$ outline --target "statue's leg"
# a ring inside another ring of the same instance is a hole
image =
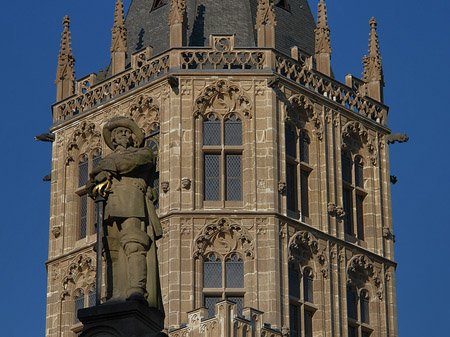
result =
[[[120,272],[127,272],[128,274],[129,287],[127,291],[127,298],[144,298],[146,293],[147,269],[146,256],[151,244],[149,236],[145,232],[141,230],[141,220],[137,218],[128,218],[121,224],[121,228],[119,234],[119,241],[123,249],[128,260],[128,266],[127,271],[124,270]]]

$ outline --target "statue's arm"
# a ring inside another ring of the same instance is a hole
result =
[[[146,148],[140,148],[135,152],[127,153],[122,155],[118,158],[115,161],[116,168],[116,172],[122,175],[125,175],[141,167],[145,166],[150,167],[155,164],[155,157],[150,149]]]

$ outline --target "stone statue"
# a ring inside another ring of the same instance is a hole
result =
[[[99,164],[90,175],[89,188],[91,192],[96,186],[107,181],[111,184],[106,203],[104,214],[104,228],[105,232],[104,251],[107,260],[106,273],[108,302],[114,302],[126,300],[138,300],[147,301],[150,307],[155,307],[162,313],[164,312],[161,297],[156,245],[156,241],[162,236],[162,229],[153,204],[157,197],[152,187],[151,183],[155,168],[155,157],[151,150],[143,146],[144,135],[140,128],[130,119],[123,117],[115,117],[108,121],[103,128],[103,136],[107,146],[114,151],[100,160]]]

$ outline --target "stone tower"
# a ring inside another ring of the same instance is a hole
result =
[[[369,22],[369,54],[363,60],[364,70],[362,80],[347,74],[344,84],[334,79],[330,61],[331,47],[325,1],[319,0],[317,24],[306,0],[271,1],[267,0],[225,1],[203,0],[133,0],[125,18],[122,0],[117,0],[112,31],[111,62],[105,71],[90,74],[75,80],[74,61],[70,46],[69,18],[65,16],[56,80],[58,101],[53,105],[51,194],[46,337],[73,337],[83,329],[76,315],[77,310],[95,303],[95,206],[86,193],[88,174],[108,152],[101,135],[103,125],[114,116],[129,116],[145,131],[146,143],[158,156],[158,176],[153,184],[159,195],[157,207],[165,235],[158,242],[160,278],[166,315],[165,324],[169,336],[245,336],[338,337],[397,336],[397,325],[391,208],[387,118],[388,108],[383,101],[383,73],[374,18]]]

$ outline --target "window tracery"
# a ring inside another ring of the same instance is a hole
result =
[[[197,266],[202,274],[202,283],[200,286],[203,299],[203,305],[209,309],[209,316],[214,316],[215,304],[224,299],[228,299],[236,303],[239,315],[242,311],[244,303],[245,290],[244,281],[246,273],[245,269],[250,267],[245,267],[246,261],[252,260],[253,256],[253,240],[245,228],[237,223],[233,223],[226,219],[219,219],[213,223],[204,227],[194,241],[194,258],[198,261]]]
[[[319,268],[324,278],[329,274],[327,273],[328,265],[327,260],[319,248],[319,242],[311,233],[304,231],[295,233],[290,239],[289,244],[289,266],[288,270],[289,296],[290,337],[305,337],[313,336],[313,323],[315,314],[318,310],[318,306],[314,302],[314,293],[320,290],[320,282],[316,282],[317,278],[314,271]]]
[[[91,257],[83,254],[80,254],[70,262],[62,278],[60,294],[64,313],[71,313],[68,317],[72,319],[65,322],[70,325],[79,323],[77,316],[77,310],[90,306],[95,305],[95,279],[96,275],[94,263]]]
[[[375,299],[382,300],[383,286],[379,269],[369,258],[363,255],[356,255],[349,260],[347,267],[347,306],[348,326],[349,336],[366,337],[371,336],[377,325],[376,316],[377,308]]]

